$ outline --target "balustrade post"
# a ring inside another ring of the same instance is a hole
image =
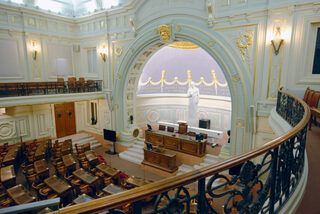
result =
[[[198,180],[198,198],[197,213],[205,213],[206,209],[206,200],[205,193],[206,195],[205,188],[205,179],[200,179],[202,180]]]
[[[278,155],[279,147],[278,147],[274,149],[272,159],[271,177],[271,181],[270,198],[269,209],[269,213],[273,214],[274,212],[275,197],[276,191],[276,184],[278,161]]]
[[[134,208],[132,210],[134,214],[141,214],[142,212],[142,202],[140,201],[136,201],[138,202],[134,202],[132,206]]]

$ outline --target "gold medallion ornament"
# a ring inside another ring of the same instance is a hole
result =
[[[253,37],[252,32],[245,32],[247,33],[240,34],[240,36],[237,40],[237,45],[240,50],[242,56],[241,56],[243,61],[245,61],[245,57],[244,57],[247,51],[248,47],[252,45],[253,41]]]
[[[121,56],[122,54],[122,48],[118,46],[116,47],[115,48],[115,53],[117,56]]]
[[[170,39],[170,27],[167,25],[160,25],[158,28],[160,36],[163,41],[166,41]]]

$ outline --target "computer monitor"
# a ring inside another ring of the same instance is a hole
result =
[[[148,142],[146,143],[147,147],[147,150],[152,150],[152,144]]]
[[[151,131],[152,129],[151,125],[149,124],[147,124],[148,130]]]
[[[107,140],[111,141],[112,142],[116,142],[116,131],[105,129],[104,130],[104,139]]]

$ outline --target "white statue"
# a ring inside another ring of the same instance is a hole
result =
[[[188,118],[187,120],[188,126],[192,126],[197,127],[198,117],[197,119],[197,114],[199,98],[199,89],[196,87],[195,86],[193,81],[191,81],[190,86],[187,92],[188,102]]]

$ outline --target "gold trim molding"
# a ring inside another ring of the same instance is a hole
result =
[[[173,48],[186,49],[196,49],[200,47],[195,44],[191,42],[188,42],[182,41],[180,42],[176,42],[169,45],[168,46]]]

